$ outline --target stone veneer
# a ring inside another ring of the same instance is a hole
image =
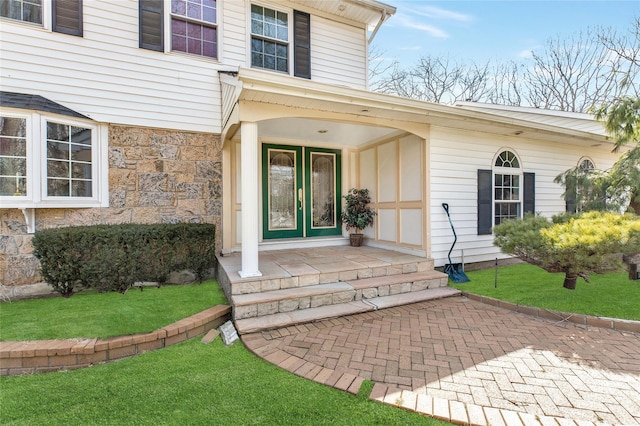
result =
[[[84,208],[62,209],[40,208],[36,210],[36,230],[67,226],[131,223],[176,223],[181,222],[212,223],[217,225],[216,246],[221,248],[222,174],[222,149],[219,135],[148,128],[110,125],[108,157],[109,171],[109,208]],[[28,294],[27,287],[40,290],[48,288],[40,283],[39,263],[32,253],[32,234],[28,234],[24,217],[19,209],[0,209],[0,296],[7,298]]]

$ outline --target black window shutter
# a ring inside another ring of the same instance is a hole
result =
[[[491,234],[492,222],[492,171],[479,169],[477,172],[478,178],[478,194],[477,217],[477,231],[478,235],[486,235]]]
[[[535,173],[528,173],[524,172],[524,189],[523,196],[524,200],[523,213],[531,213],[535,214]]]
[[[52,31],[77,36],[83,37],[83,31],[82,0],[52,0]]]
[[[139,0],[139,47],[141,48],[163,52],[164,51],[163,14],[163,0]]]
[[[294,10],[294,75],[297,77],[311,79],[311,57],[310,34],[310,14]]]

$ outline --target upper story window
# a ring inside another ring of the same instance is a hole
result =
[[[283,12],[256,5],[251,5],[251,67],[262,68],[289,73],[289,31],[288,14]]]
[[[24,208],[35,207],[86,207],[107,206],[107,193],[105,186],[107,179],[106,172],[107,168],[100,127],[88,120],[79,120],[37,112],[27,113],[11,113],[3,111],[0,116],[0,202],[3,206]]]
[[[171,0],[171,50],[178,51],[215,58],[217,57],[217,33],[216,0]]]
[[[55,32],[79,36],[83,36],[82,0],[53,0],[44,2],[41,0],[0,0],[0,16],[20,21],[42,25]],[[51,18],[51,28],[43,20],[43,16],[48,16],[49,10]]]
[[[21,21],[43,25],[42,15],[43,17],[43,9],[42,0],[0,0],[0,16]]]
[[[169,34],[170,50],[182,52],[207,57],[218,58],[218,50],[217,0],[171,0],[171,8],[169,12],[171,25]],[[165,52],[165,39],[164,22],[165,12],[163,0],[139,0],[139,47],[146,49]]]

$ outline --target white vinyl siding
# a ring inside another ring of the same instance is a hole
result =
[[[453,263],[460,262],[462,249],[466,263],[492,260],[505,257],[493,243],[493,235],[477,235],[477,169],[491,169],[497,152],[502,149],[511,149],[518,154],[522,172],[535,173],[535,211],[549,217],[565,211],[565,202],[562,196],[563,188],[552,180],[562,171],[576,166],[579,159],[587,155],[604,168],[611,167],[617,156],[610,153],[607,148],[583,147],[518,138],[433,127],[431,131],[430,148],[431,176],[430,174],[432,256],[437,267],[447,263],[447,253],[453,241],[451,227],[442,206],[443,201],[449,204],[451,217],[458,237],[452,256]]]
[[[84,2],[84,38],[78,38],[50,32],[40,27],[33,27],[4,21],[0,39],[0,49],[3,53],[3,90],[24,93],[37,94],[63,104],[97,121],[121,124],[220,133],[220,87],[216,71],[222,66],[209,60],[178,53],[168,54],[140,49],[138,45],[138,2],[97,2]]]
[[[364,29],[350,26],[311,15],[311,72],[312,80],[330,84],[345,85],[353,88],[366,89],[367,80],[366,69],[366,33]]]
[[[223,4],[219,12],[223,15],[220,19],[221,23],[220,40],[221,52],[221,58],[225,63],[229,65],[245,67],[249,64],[247,52],[247,45],[248,41],[247,36],[248,32],[247,27],[247,7],[245,3],[241,1],[230,1]]]
[[[310,28],[311,50],[311,80],[331,84],[336,84],[361,89],[366,89],[367,82],[366,67],[366,31],[362,28],[333,21],[311,14]],[[243,2],[225,2],[221,10],[223,17],[221,33],[222,55],[226,64],[235,66],[250,67],[250,41],[247,14],[250,8]],[[292,15],[293,9],[282,10]]]

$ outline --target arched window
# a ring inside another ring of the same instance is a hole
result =
[[[504,220],[522,217],[524,213],[535,213],[535,173],[526,172],[522,170],[521,162],[517,155],[510,149],[501,149],[497,154],[492,164],[492,168],[486,170],[478,169],[478,226],[477,231],[479,235],[490,235],[492,227],[499,224]]]
[[[591,159],[587,158],[583,158],[579,163],[579,167],[580,171],[585,172],[591,172],[589,171],[595,170],[595,166]]]
[[[494,225],[499,225],[503,220],[522,217],[522,173],[517,156],[509,150],[505,150],[500,153],[495,161],[493,169],[494,179]]]

